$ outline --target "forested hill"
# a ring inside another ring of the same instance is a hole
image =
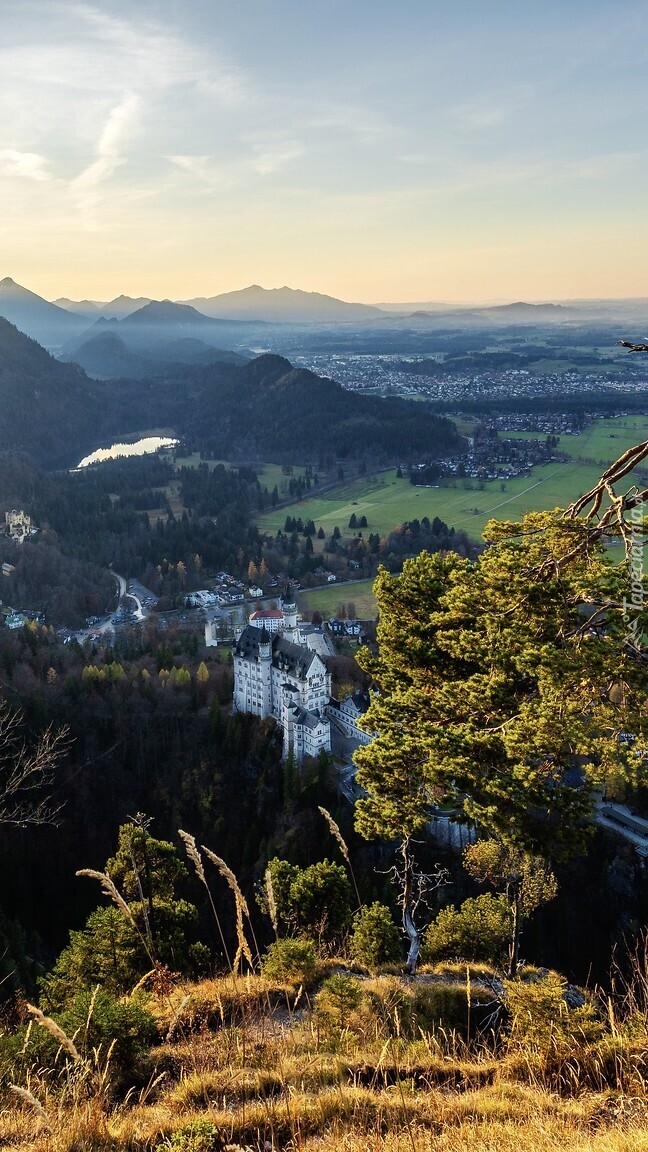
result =
[[[161,426],[171,429],[193,449],[229,458],[244,455],[276,460],[310,461],[319,454],[405,461],[424,452],[430,457],[458,450],[461,441],[453,424],[409,402],[362,397],[306,370],[296,369],[282,357],[265,355],[241,367],[227,364],[176,366],[176,372],[145,380],[92,380],[78,365],[61,363],[8,322],[0,318],[0,446],[26,452],[44,468],[74,466],[85,453],[109,438]]]
[[[262,355],[239,370],[225,374],[212,367],[196,370],[194,378],[201,380],[193,408],[186,413],[186,432],[192,437],[201,437],[205,448],[219,454],[237,444],[262,457],[287,457],[311,459],[314,453],[332,453],[342,457],[369,454],[384,459],[406,459],[412,454],[425,453],[435,456],[460,450],[462,442],[452,422],[429,414],[416,402],[363,396],[346,390],[332,380],[320,377],[308,370],[293,368],[289,361],[277,355]]]
[[[56,360],[35,341],[26,336],[7,321],[0,317],[0,444],[3,448],[26,452],[42,465],[49,467],[75,463],[76,444],[83,449],[102,437],[104,427],[119,423],[119,412],[114,410],[106,416],[105,389],[88,378],[81,368],[73,364],[63,364]]]

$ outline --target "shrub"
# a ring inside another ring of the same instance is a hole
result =
[[[262,961],[262,973],[268,979],[288,983],[310,985],[317,976],[318,966],[314,945],[311,940],[297,939],[283,939],[277,941],[270,946]]]
[[[509,1049],[521,1052],[530,1059],[534,1056],[544,1059],[551,1057],[563,1058],[577,1053],[579,1049],[595,1043],[601,1039],[605,1031],[603,1022],[597,1015],[594,1005],[588,1001],[575,1008],[570,1008],[566,1000],[567,981],[555,972],[547,972],[539,979],[505,981],[505,1002],[510,1015]]]
[[[158,1037],[155,1020],[136,999],[120,1001],[101,989],[93,993],[83,989],[63,1012],[56,1014],[55,1022],[73,1042],[86,1070],[105,1073],[105,1083],[114,1092],[118,1093],[135,1082],[140,1082],[150,1074],[148,1050]],[[65,1053],[61,1053],[59,1040],[43,1027],[33,1024],[27,1037],[27,1029],[23,1026],[14,1035],[3,1037],[0,1055],[6,1071],[11,1065],[15,1075],[24,1075],[33,1064],[45,1069],[64,1068],[66,1064]]]
[[[340,941],[349,923],[351,910],[351,887],[344,868],[340,865],[324,860],[303,869],[274,857],[268,865],[279,922],[290,931],[306,934],[320,943],[330,944]]]
[[[363,908],[355,915],[350,944],[350,953],[353,958],[366,967],[373,970],[384,964],[395,963],[402,959],[403,952],[401,934],[392,917],[388,907],[376,901],[370,906]]]
[[[222,1147],[222,1132],[210,1120],[200,1119],[189,1123],[177,1131],[166,1141],[161,1146],[163,1152],[214,1152]]]
[[[362,992],[356,980],[349,976],[341,974],[334,974],[325,981],[315,999],[315,1019],[318,1026],[330,1040],[336,1041],[351,1022],[351,1017],[360,1004],[362,997]]]
[[[469,961],[481,961],[499,963],[505,958],[512,929],[511,911],[505,897],[483,894],[474,899],[468,898],[459,909],[452,906],[441,910],[436,919],[428,928],[425,934],[422,950],[422,960],[431,963],[445,959],[459,958]]]

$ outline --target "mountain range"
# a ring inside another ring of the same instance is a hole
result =
[[[103,316],[107,318],[121,319],[152,301],[149,297],[132,298],[124,295],[120,296],[107,303],[85,300],[76,302],[66,298],[59,298],[53,302],[67,311],[87,316],[90,320],[96,320]]]
[[[264,355],[246,363],[178,364],[175,372],[145,378],[91,379],[77,363],[62,363],[4,319],[0,319],[0,443],[28,454],[43,467],[74,467],[82,456],[106,441],[156,427],[170,428],[191,449],[227,459],[256,459],[284,462],[312,462],[323,456],[391,462],[426,453],[429,457],[459,451],[463,443],[451,421],[433,415],[414,402],[361,396],[307,370],[297,369],[282,356]]]
[[[293,289],[286,286],[275,289],[265,289],[258,285],[252,285],[244,289],[225,293],[210,297],[199,297],[183,302],[196,308],[207,316],[262,322],[297,323],[343,322],[353,320],[370,320],[380,318],[385,313],[377,307],[358,303],[348,303],[324,294]]]
[[[159,360],[159,349],[150,346],[199,334],[204,343],[222,350],[224,345],[234,346],[239,351],[261,344],[267,347],[270,332],[275,345],[293,331],[302,332],[310,328],[332,331],[336,326],[352,337],[354,330],[390,334],[398,344],[399,333],[442,329],[463,330],[478,328],[536,325],[575,325],[598,321],[618,323],[621,316],[634,320],[645,316],[646,301],[581,301],[562,304],[517,302],[479,307],[416,307],[388,311],[379,307],[342,301],[327,295],[289,288],[265,289],[256,284],[238,291],[178,302],[120,296],[107,303],[61,298],[52,303],[7,277],[0,282],[0,315],[49,349],[69,355],[102,332],[111,330],[133,350]]]

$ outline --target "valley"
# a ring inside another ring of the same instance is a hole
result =
[[[589,982],[611,989],[610,957],[644,915],[645,792],[644,676],[613,629],[591,626],[563,666],[552,620],[582,636],[580,560],[570,561],[568,598],[538,577],[543,547],[563,547],[564,520],[550,515],[596,485],[602,470],[648,436],[644,369],[638,359],[607,347],[616,319],[586,336],[522,305],[521,319],[537,324],[533,337],[495,316],[395,319],[371,315],[308,324],[199,316],[192,305],[136,300],[119,304],[117,320],[85,317],[52,354],[0,318],[0,508],[34,528],[21,543],[1,534],[2,587],[0,665],[3,699],[18,710],[29,733],[70,733],[47,794],[61,822],[26,828],[0,824],[0,977],[6,982],[7,1028],[0,1035],[0,1074],[33,1085],[48,1107],[70,1081],[10,998],[27,994],[95,1047],[115,1041],[116,1063],[105,1082],[142,1084],[142,1105],[96,1103],[84,1129],[95,1146],[170,1152],[216,1152],[228,1132],[261,1148],[268,1134],[354,1144],[377,1122],[387,1148],[446,1124],[448,1083],[466,1085],[475,1114],[505,1107],[497,1139],[528,1123],[529,1095],[543,1112],[579,1061],[579,1107],[596,1116],[602,1091],[644,1091],[636,1078],[636,1030],[621,999],[611,1026]],[[239,640],[255,617],[274,626],[290,579],[310,649],[276,636],[269,649],[284,694],[319,650],[331,694],[325,713],[266,711],[258,693],[247,712],[232,705],[248,692]],[[415,827],[416,860],[435,886],[423,932],[404,916],[398,876],[402,827]],[[589,741],[593,699],[604,716],[595,735],[612,770],[602,805],[597,764],[572,788],[572,746]],[[529,903],[517,906],[499,872],[473,872],[469,854],[509,843]],[[597,602],[626,579],[619,542],[610,534],[600,569],[594,537],[585,552]],[[539,1020],[538,994],[550,1019],[551,1073],[529,1072],[529,1053],[546,1063],[548,1049],[517,1042],[509,1019]],[[217,847],[215,887],[173,862],[179,841]],[[99,905],[77,875],[100,877],[104,861],[126,895],[125,907]],[[76,1152],[81,1109],[56,1102],[60,1152]],[[541,1138],[581,1137],[573,1115],[553,1111]],[[323,742],[318,756],[285,754],[297,726]],[[393,1090],[411,1083],[425,1104],[391,1113]],[[269,1098],[249,1051],[281,1065]],[[566,768],[549,781],[532,769],[547,750]],[[442,581],[449,628],[430,645]],[[120,1032],[133,1010],[139,1047],[133,1058]],[[531,511],[542,526],[517,547],[520,520]],[[619,706],[605,694],[622,666],[626,696]],[[556,658],[536,677],[536,635]],[[0,1120],[25,1133],[22,1114],[10,1100]],[[404,976],[404,924],[409,958],[420,947],[423,966]],[[481,534],[493,519],[510,523],[486,549]],[[520,724],[525,755],[500,736]],[[479,1030],[492,996],[498,1018],[488,1034]],[[506,638],[483,648],[495,617]],[[244,1102],[227,1094],[239,1074],[245,1081]],[[301,1098],[305,1061],[318,1082]],[[27,299],[51,329],[61,318]],[[149,1104],[140,1066],[159,1084]],[[465,1135],[467,1147],[483,1129],[473,1116]],[[555,1054],[557,1019],[568,1056]],[[525,567],[527,550],[540,549],[536,569]],[[632,477],[639,486],[648,478],[643,460]],[[551,812],[558,796],[561,821],[534,815]],[[285,1119],[297,1100],[300,1128]]]
[[[594,3],[324,4],[34,1],[2,5],[0,64],[0,1152],[648,1152],[648,288],[645,3]]]

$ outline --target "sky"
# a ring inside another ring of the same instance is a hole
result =
[[[108,300],[120,293],[186,299],[259,284],[267,288],[285,285],[365,302],[515,300],[648,296],[648,7],[644,0],[542,0],[388,0],[102,0],[94,3],[39,0],[0,0],[0,278],[6,275],[45,296]]]

